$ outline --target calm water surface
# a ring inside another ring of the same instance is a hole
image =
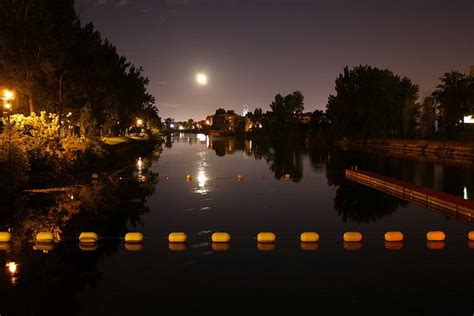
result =
[[[169,139],[159,157],[142,157],[125,169],[103,177],[102,181],[48,196],[37,194],[21,198],[13,206],[2,211],[2,229],[11,229],[15,238],[9,249],[0,251],[3,268],[0,273],[0,315],[133,315],[170,314],[188,311],[252,313],[257,310],[289,314],[303,308],[308,316],[330,309],[331,313],[366,312],[421,314],[437,314],[446,310],[451,314],[473,315],[474,309],[474,245],[469,245],[466,236],[473,225],[412,204],[345,179],[344,170],[353,166],[444,191],[468,199],[474,196],[474,178],[472,165],[444,165],[378,155],[346,152],[326,147],[305,139],[280,143],[208,138],[203,135],[181,135]],[[34,250],[33,235],[40,230],[53,230],[60,241],[51,251]],[[81,231],[97,231],[103,238],[94,251],[82,251],[75,239]],[[126,250],[120,238],[128,231],[142,231],[146,239],[140,251]],[[442,250],[428,249],[424,235],[430,230],[444,230],[448,238]],[[386,249],[382,235],[390,229],[405,232],[405,240],[400,250]],[[258,248],[254,237],[260,231],[273,231],[279,236],[275,248],[264,250]],[[298,238],[301,231],[318,231],[322,238],[316,249],[303,250]],[[346,249],[341,241],[343,231],[362,231],[365,240],[353,250]],[[227,231],[233,236],[228,248],[220,249],[208,241],[214,231]],[[166,237],[171,231],[184,231],[189,235],[185,249],[169,246]],[[6,265],[9,261],[17,263],[17,269],[13,274]],[[184,180],[188,173],[194,177],[190,182]],[[239,174],[244,176],[243,181],[236,181]]]

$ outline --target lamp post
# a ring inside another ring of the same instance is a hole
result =
[[[3,105],[3,115],[7,117],[7,128],[8,150],[8,168],[10,176],[9,175],[10,180],[10,184],[12,182],[11,175],[11,130],[10,117],[10,113],[12,109],[12,104],[11,102],[15,99],[15,95],[13,91],[6,89],[4,90],[3,91],[2,97]]]

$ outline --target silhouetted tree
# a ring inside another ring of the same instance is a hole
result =
[[[434,127],[436,116],[436,105],[435,101],[433,97],[426,97],[421,105],[420,121],[420,125],[421,137],[424,138],[428,137],[432,135],[434,131]]]
[[[465,115],[473,114],[474,108],[474,78],[456,71],[446,73],[440,78],[441,82],[433,94],[433,96],[438,103],[438,107],[440,114],[440,127],[448,136],[452,136],[454,132],[463,129],[463,119]]]
[[[5,0],[0,3],[0,81],[17,92],[17,104],[16,111],[31,113],[37,111],[57,112],[62,122],[63,113],[72,112],[71,120],[81,120],[81,124],[88,126],[88,133],[92,135],[97,134],[100,129],[108,131],[118,129],[124,130],[132,125],[138,116],[145,118],[148,125],[159,124],[158,109],[154,106],[155,98],[147,92],[148,79],[143,74],[143,69],[135,67],[122,56],[118,54],[114,45],[102,37],[92,24],[81,25],[74,8],[74,0]]]
[[[273,128],[278,130],[287,129],[295,125],[298,116],[303,112],[304,108],[304,97],[300,91],[296,91],[284,97],[280,94],[276,94],[274,101],[270,105],[272,111],[270,119]]]
[[[418,86],[413,84],[408,78],[401,78],[388,70],[383,70],[373,67],[360,65],[352,69],[345,67],[343,72],[336,80],[336,95],[329,96],[327,107],[327,114],[331,122],[334,132],[339,136],[363,137],[376,136],[399,136],[406,135],[413,127],[416,110],[415,102],[418,97]]]

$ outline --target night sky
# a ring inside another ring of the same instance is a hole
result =
[[[335,0],[329,1],[265,0],[77,0],[77,9],[83,22],[92,21],[101,33],[115,44],[120,52],[137,66],[143,66],[150,81],[149,90],[156,97],[161,116],[183,120],[188,118],[201,119],[219,107],[236,110],[239,114],[246,103],[252,111],[256,106],[268,109],[275,94],[301,90],[305,97],[305,110],[324,109],[329,95],[334,92],[334,80],[344,67],[365,64],[389,69],[402,76],[407,76],[420,85],[421,96],[430,94],[443,73],[452,70],[467,72],[469,65],[474,64],[474,0],[422,0],[418,1],[390,0]],[[198,86],[195,82],[195,72],[205,72],[209,78],[208,86]]]

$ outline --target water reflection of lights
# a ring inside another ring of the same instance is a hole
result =
[[[208,178],[206,176],[204,171],[200,171],[197,176],[198,186],[201,188],[205,187],[206,183],[208,180]]]
[[[207,171],[208,165],[206,161],[207,155],[207,151],[203,151],[199,153],[199,157],[196,178],[197,182],[197,186],[194,190],[194,193],[197,193],[203,195],[207,194],[209,191],[208,183],[209,179],[207,175]]]
[[[196,136],[198,141],[203,142],[207,140],[207,136],[204,134],[197,134]]]
[[[468,196],[468,192],[466,187],[464,187],[463,193],[464,199],[469,199]]]
[[[137,167],[138,171],[137,173],[137,177],[141,182],[142,180],[142,178],[143,162],[141,157],[139,157],[137,161]]]
[[[143,168],[143,162],[141,157],[139,157],[137,163],[137,167],[140,172]]]
[[[8,270],[11,275],[15,275],[17,273],[18,267],[17,263],[13,262],[8,262],[6,265],[6,266]]]
[[[15,284],[17,280],[17,278],[16,276],[18,272],[18,264],[15,262],[7,262],[6,265],[6,267],[11,276],[10,279],[12,284]]]

